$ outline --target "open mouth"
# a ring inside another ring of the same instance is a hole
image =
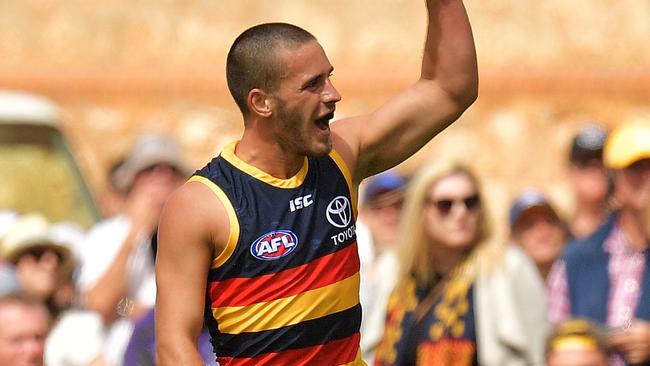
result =
[[[324,131],[328,131],[329,129],[329,124],[331,119],[333,119],[334,115],[334,111],[333,111],[315,120],[316,125],[320,130]]]

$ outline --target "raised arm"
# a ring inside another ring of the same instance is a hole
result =
[[[197,348],[197,342],[203,323],[207,277],[211,262],[215,241],[218,248],[228,231],[228,220],[222,205],[206,187],[199,183],[194,182],[183,185],[169,200],[163,212],[159,227],[159,243],[156,264],[157,295],[156,304],[156,356],[158,365],[204,365]],[[216,233],[212,228],[216,227],[224,228]]]
[[[352,169],[355,182],[359,182],[366,177],[395,166],[416,152],[436,135],[458,118],[476,100],[478,87],[478,75],[475,49],[470,25],[462,0],[427,0],[428,20],[427,32],[420,79],[415,84],[392,99],[372,114],[336,122],[332,126],[334,133],[334,145]]]

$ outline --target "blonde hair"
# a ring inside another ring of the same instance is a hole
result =
[[[495,255],[499,251],[492,239],[491,225],[481,192],[479,181],[473,172],[467,166],[454,162],[430,162],[422,165],[410,181],[405,196],[399,231],[400,282],[414,276],[418,286],[432,287],[436,272],[433,263],[431,248],[431,239],[425,234],[425,217],[423,213],[430,189],[442,179],[455,175],[464,175],[471,181],[477,192],[481,203],[479,207],[479,226],[474,245],[471,251],[462,263],[457,266],[454,275],[464,276],[469,282],[473,282],[479,270],[486,267],[481,262],[495,263]]]

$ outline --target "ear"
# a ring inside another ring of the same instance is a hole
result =
[[[251,90],[248,94],[248,105],[251,112],[260,116],[265,117],[270,117],[273,111],[272,108],[272,97],[265,92],[256,88]]]

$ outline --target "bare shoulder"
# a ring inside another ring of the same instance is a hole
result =
[[[160,220],[159,229],[162,237],[182,237],[188,239],[187,241],[198,241],[210,244],[217,248],[223,247],[228,239],[229,222],[226,209],[213,190],[205,184],[197,181],[193,181],[185,184],[175,191],[167,201]]]
[[[364,177],[363,172],[359,172],[357,166],[360,150],[360,140],[361,132],[364,126],[369,127],[369,116],[356,116],[335,121],[331,124],[333,149],[340,155],[350,171],[354,182],[358,184]]]

